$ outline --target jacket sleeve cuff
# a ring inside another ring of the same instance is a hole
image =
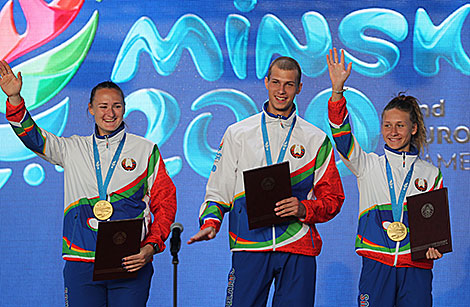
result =
[[[299,221],[306,224],[313,224],[314,216],[314,210],[312,207],[314,204],[314,200],[302,200],[301,202],[304,206],[306,210],[306,214],[305,218],[301,219],[299,217]]]
[[[141,247],[142,247],[148,244],[152,243],[156,243],[158,246],[158,252],[156,253],[160,253],[164,251],[166,247],[163,241],[153,238],[148,237],[148,238],[141,242]]]
[[[328,113],[329,121],[334,124],[338,126],[339,126],[343,123],[344,119],[348,113],[346,106],[346,100],[343,96],[341,99],[335,102],[331,102],[331,97],[328,102]]]
[[[6,117],[8,121],[20,123],[23,118],[26,111],[24,99],[22,99],[20,104],[16,106],[15,106],[10,103],[8,99],[6,101]]]

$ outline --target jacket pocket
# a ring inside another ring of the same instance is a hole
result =
[[[367,214],[363,229],[361,230],[363,231],[359,231],[359,234],[361,238],[361,244],[363,244],[364,235],[368,225],[370,213],[370,209]]]
[[[71,249],[72,243],[74,240],[75,233],[77,225],[78,220],[79,212],[76,212],[73,218],[74,219],[73,223],[72,234],[70,238],[70,242],[68,247],[70,251]]]
[[[240,228],[240,224],[242,208],[241,205],[238,211],[237,224],[237,225],[234,243],[234,247],[236,246],[239,235]]]

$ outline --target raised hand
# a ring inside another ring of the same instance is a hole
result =
[[[5,94],[7,95],[10,103],[14,105],[18,105],[21,101],[20,93],[22,86],[22,77],[20,71],[16,77],[15,75],[6,61],[2,60],[0,62],[0,86]]]
[[[334,101],[339,100],[342,96],[343,87],[345,82],[348,78],[351,72],[352,67],[352,63],[349,63],[346,69],[345,63],[344,50],[341,50],[341,56],[338,60],[338,54],[336,48],[333,48],[333,50],[330,49],[329,54],[327,54],[327,62],[329,73],[330,78],[332,83],[332,88],[333,92],[332,99]]]

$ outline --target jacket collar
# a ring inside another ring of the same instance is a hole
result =
[[[391,148],[387,145],[385,143],[384,148],[385,154],[389,162],[392,166],[397,167],[399,166],[409,168],[414,161],[418,158],[418,150],[412,144],[410,147],[410,151],[408,152],[403,151],[403,152],[398,151]]]
[[[281,115],[278,115],[268,112],[267,109],[269,101],[266,101],[263,106],[263,112],[265,113],[266,117],[266,123],[277,122],[281,122],[283,126],[285,126],[289,127],[292,123],[294,119],[296,116],[296,106],[294,103],[290,114],[286,117]]]
[[[111,142],[119,142],[122,138],[124,134],[125,126],[123,121],[120,126],[114,131],[110,134],[108,135],[102,136],[98,134],[98,129],[95,123],[95,132],[94,134],[96,138],[97,142],[107,140]]]
[[[418,151],[416,147],[412,145],[410,145],[410,151],[408,152],[402,152],[395,150],[391,148],[386,144],[384,146],[385,150],[391,152],[395,154],[402,155],[403,153],[408,156],[416,156],[418,155]]]

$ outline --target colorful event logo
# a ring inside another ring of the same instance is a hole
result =
[[[46,103],[65,87],[77,71],[88,52],[95,35],[98,22],[98,13],[94,12],[89,21],[80,31],[68,40],[54,48],[13,68],[15,72],[22,71],[24,85],[22,95],[29,110],[31,111]],[[20,35],[16,30],[13,15],[13,1],[7,2],[0,13],[0,22],[2,34],[2,42],[0,49],[0,57],[9,62],[51,41],[63,32],[73,21],[82,7],[84,0],[66,1],[49,4],[41,0],[19,0],[27,25],[25,33]],[[67,122],[69,97],[67,97],[57,105],[33,117],[38,124],[45,129],[57,135],[61,135]],[[13,133],[9,124],[0,124],[0,135],[6,147],[0,153],[0,161],[22,161],[36,156],[24,146]],[[43,182],[45,174],[40,164],[30,164],[24,170],[23,175],[26,182],[31,185],[38,185]],[[7,182],[12,173],[10,168],[0,169],[0,188]],[[0,106],[0,112],[5,113],[5,105],[3,102]],[[0,96],[0,101],[6,101],[6,97],[1,91]]]

